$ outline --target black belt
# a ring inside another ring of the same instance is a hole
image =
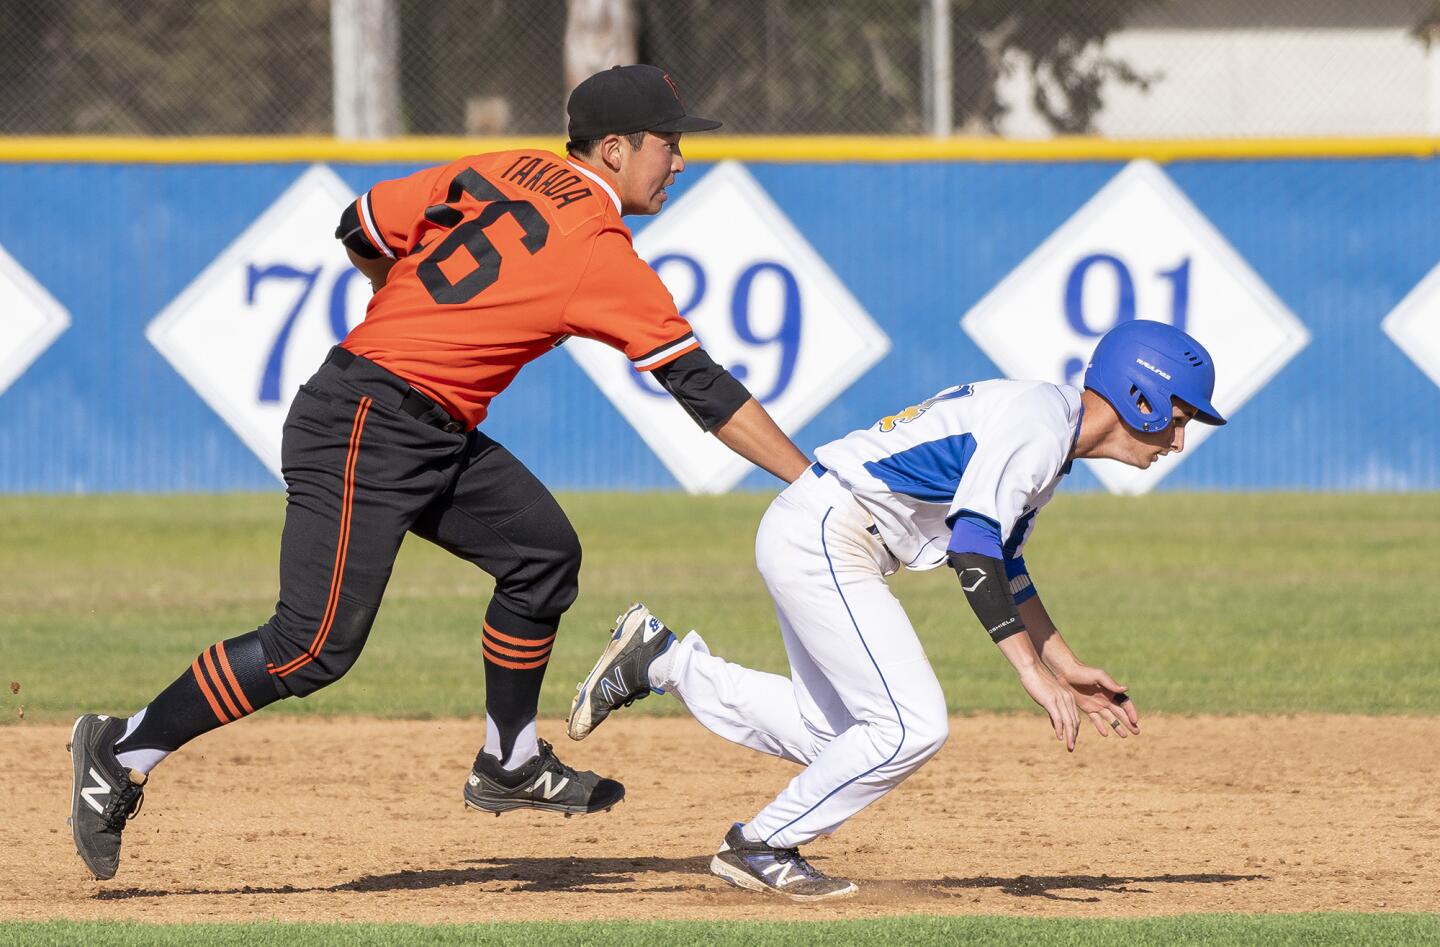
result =
[[[360,357],[339,346],[334,346],[325,361],[338,367],[343,371],[359,360],[365,362],[374,369],[390,375],[396,387],[404,386],[406,390],[397,408],[403,413],[448,433],[459,433],[466,430],[466,425],[452,417],[447,410],[432,399],[416,389],[403,379],[374,362]]]

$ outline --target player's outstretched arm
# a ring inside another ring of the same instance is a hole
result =
[[[1028,637],[1023,634],[1015,634],[998,641],[997,645],[1015,669],[1024,690],[1048,715],[1059,741],[1065,743],[1069,751],[1074,752],[1079,728],[1079,715],[1073,691],[1055,678],[1040,659]]]
[[[1072,691],[1078,708],[1087,714],[1102,737],[1108,737],[1112,730],[1122,738],[1139,733],[1139,715],[1135,704],[1125,693],[1126,687],[1114,681],[1104,669],[1085,665],[1073,653],[1054,624],[1037,593],[1020,603],[1017,608],[1033,646],[1046,666]]]
[[[702,429],[713,434],[732,451],[787,483],[793,482],[809,468],[811,462],[793,443],[743,385],[700,348],[652,370],[656,381],[668,391]]]
[[[1063,672],[1071,666],[1078,665],[1079,661],[1063,639],[1036,592],[1017,604],[1018,613],[1037,652],[1048,667],[1058,676],[1063,677]]]
[[[955,571],[972,611],[1015,670],[1026,693],[1047,712],[1058,738],[1073,753],[1078,732],[1079,716],[1073,691],[1059,680],[1042,660],[1026,630],[1011,593],[1003,562],[998,557],[971,551],[958,552],[952,549],[948,555],[948,563]]]
[[[789,484],[805,473],[811,462],[778,426],[764,408],[754,398],[750,398],[722,425],[714,430],[715,436],[731,450]]]

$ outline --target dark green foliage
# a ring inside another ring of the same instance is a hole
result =
[[[0,132],[8,134],[198,135],[257,133],[326,134],[331,127],[329,0],[69,0],[51,3],[40,0],[5,0],[6,14],[0,38],[0,68],[17,74],[20,82],[0,84]]]
[[[0,134],[197,135],[238,134],[330,134],[332,127],[330,0],[0,0]],[[916,133],[926,131],[928,0],[635,0],[640,59],[673,71],[695,112],[721,117],[729,133]],[[560,135],[564,130],[566,0],[394,0],[399,24],[401,123],[406,134],[457,134],[466,131],[468,111],[477,106],[487,116],[473,123],[490,131]],[[1056,132],[1090,131],[1106,81],[1143,86],[1152,81],[1103,51],[1103,42],[1137,12],[1164,0],[955,0],[952,11],[955,128],[973,132],[994,131],[1005,110],[995,91],[1005,69],[1025,69],[1038,79],[1034,105]]]

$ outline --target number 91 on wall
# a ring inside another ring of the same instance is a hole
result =
[[[1217,380],[1212,402],[1229,418],[1308,342],[1306,329],[1228,241],[1157,165],[1137,160],[1121,171],[975,305],[960,321],[965,331],[1006,376],[1081,385],[1089,357],[1100,337],[1118,324],[1139,318],[1167,322],[1199,339],[1214,359]],[[1087,464],[1106,487],[1116,493],[1138,493],[1151,489],[1197,449],[1215,430],[1199,424],[1188,429],[1185,449],[1141,470],[1105,460]]]
[[[662,279],[707,352],[748,387],[786,432],[792,435],[889,351],[889,339],[742,164],[728,162],[715,166],[639,234],[635,247]],[[703,432],[648,375],[635,373],[624,355],[598,343],[575,339],[565,347],[676,478],[691,493],[715,493],[730,490],[752,467]]]

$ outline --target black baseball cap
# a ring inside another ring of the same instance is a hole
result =
[[[591,140],[614,134],[622,135],[645,131],[666,132],[691,132],[711,130],[721,126],[721,122],[687,114],[673,79],[663,70],[650,64],[616,66],[588,77],[571,92],[567,105],[569,138],[573,141]]]

